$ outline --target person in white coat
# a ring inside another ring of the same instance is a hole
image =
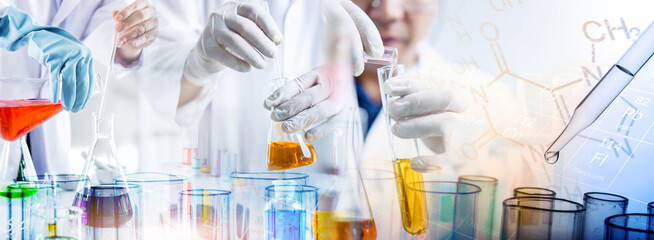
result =
[[[1,2],[0,6],[13,7],[26,12],[37,22],[46,26],[54,26],[64,29],[90,49],[95,61],[106,68],[111,51],[114,29],[123,35],[120,39],[117,54],[115,61],[120,66],[127,68],[135,67],[141,64],[140,57],[142,49],[152,43],[156,37],[156,19],[152,20],[154,11],[147,3],[139,0],[129,6],[126,1],[80,0],[14,0],[5,2]],[[35,166],[37,174],[50,173],[50,174],[69,173],[68,154],[70,143],[70,122],[68,113],[64,112],[55,116],[28,134],[30,149]],[[6,76],[32,78],[44,78],[49,76],[47,67],[31,60],[28,56],[28,49],[25,47],[13,52],[0,51],[0,76]],[[140,14],[150,10],[152,14]],[[124,10],[119,12],[114,10]]]
[[[211,148],[226,148],[239,154],[239,160],[233,171],[266,171],[267,140],[271,113],[260,105],[272,92],[267,81],[277,77],[271,58],[279,58],[282,75],[292,79],[316,73],[315,69],[323,64],[320,56],[326,44],[322,42],[323,32],[327,25],[323,18],[321,6],[315,2],[296,0],[270,1],[270,15],[261,6],[262,1],[199,1],[180,3],[173,1],[162,1],[155,3],[161,17],[160,48],[157,53],[146,57],[150,65],[142,68],[143,78],[151,81],[142,85],[148,88],[149,98],[159,113],[185,127],[199,126],[200,131],[211,134]],[[354,73],[359,74],[363,69],[363,52],[379,57],[383,50],[380,37],[369,18],[350,1],[338,1],[339,12],[348,19],[355,50],[352,55],[355,60]],[[332,159],[331,147],[332,141],[326,138],[313,142],[318,158],[317,163],[290,171],[318,172],[321,164],[328,164]],[[321,121],[335,114],[341,109],[336,108],[320,113],[323,117],[314,121]],[[305,83],[315,85],[317,80],[314,76]],[[324,98],[316,102],[318,106]]]

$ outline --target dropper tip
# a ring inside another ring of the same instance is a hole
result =
[[[551,164],[555,164],[558,161],[559,157],[559,151],[546,151],[544,155],[544,157],[547,163]]]

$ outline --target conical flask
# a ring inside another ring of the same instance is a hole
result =
[[[131,190],[137,190],[132,186],[128,186],[125,180],[114,183],[114,178],[125,175],[118,157],[113,136],[114,113],[92,113],[93,121],[94,138],[87,155],[83,173],[90,181],[80,182],[77,188],[76,196],[73,205],[82,209],[82,222],[86,227],[87,239],[103,239],[107,237],[116,237],[129,239],[133,236],[134,214],[135,209],[130,199]]]
[[[377,232],[364,185],[361,176],[358,164],[358,151],[362,146],[363,138],[359,113],[355,107],[346,108],[337,118],[343,118],[340,122],[335,124],[334,133],[334,156],[335,168],[332,172],[334,177],[331,185],[326,191],[322,193],[318,202],[318,211],[315,216],[316,220],[315,232],[317,239],[334,239],[361,240],[376,239]]]

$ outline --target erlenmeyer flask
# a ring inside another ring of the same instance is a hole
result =
[[[124,181],[113,184],[116,177],[125,175],[118,157],[113,137],[114,113],[92,113],[93,121],[94,138],[87,155],[83,173],[90,181],[80,182],[77,188],[75,199],[73,205],[83,210],[82,223],[86,226],[87,236],[94,238],[100,238],[112,235],[123,237],[134,236],[130,229],[133,224],[134,206],[130,200],[134,186],[130,186]],[[107,229],[107,231],[100,231],[100,229]]]
[[[271,171],[277,171],[295,168],[309,165],[315,163],[317,157],[313,146],[309,142],[305,142],[303,131],[296,133],[287,133],[282,130],[282,122],[271,121],[268,138],[268,143],[269,147],[268,151],[267,168]],[[282,86],[287,82],[287,78],[277,78],[269,81],[270,85],[272,91],[276,90]],[[274,108],[270,110],[274,111]]]
[[[358,165],[358,149],[362,146],[361,142],[363,138],[358,111],[353,106],[343,111],[343,116],[347,116],[347,120],[336,124],[334,130],[334,154],[336,166],[333,172],[334,176],[333,182],[329,189],[322,193],[319,202],[318,211],[315,216],[316,225],[316,239],[335,239],[358,240],[376,239],[377,232],[367,196]]]

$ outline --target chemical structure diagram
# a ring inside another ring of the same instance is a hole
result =
[[[469,132],[476,132],[475,137],[454,147],[458,157],[470,160],[482,159],[484,154],[499,144],[510,145],[514,149],[520,149],[521,160],[524,166],[522,174],[546,178],[540,186],[549,187],[570,199],[580,199],[586,191],[620,192],[617,187],[625,184],[625,171],[637,171],[637,167],[654,167],[654,164],[642,163],[646,160],[638,157],[654,153],[654,131],[650,131],[654,122],[654,114],[646,113],[654,95],[654,60],[650,71],[640,73],[593,125],[578,135],[563,153],[564,161],[556,165],[550,165],[544,161],[543,154],[548,145],[568,123],[579,101],[568,96],[585,94],[598,82],[606,70],[596,63],[596,44],[607,41],[636,41],[642,29],[628,25],[628,19],[591,19],[578,26],[581,30],[581,36],[588,40],[591,52],[590,64],[577,66],[577,76],[564,79],[545,79],[541,76],[521,73],[511,69],[511,61],[504,56],[501,34],[501,28],[492,21],[484,21],[473,27],[458,15],[466,1],[460,1],[460,5],[442,19],[446,21],[445,26],[464,45],[473,41],[473,37],[481,37],[488,46],[488,52],[475,54],[491,54],[498,71],[478,82],[451,80],[451,84],[466,91],[472,100],[473,110],[479,113],[477,117],[469,117],[464,120]],[[445,68],[454,73],[463,75],[480,70],[478,58],[472,54],[446,62],[433,62],[436,73]],[[522,0],[480,0],[487,3],[490,11],[502,12],[521,7]],[[635,196],[625,190],[623,194],[641,203],[654,196]],[[562,181],[567,184],[554,184]]]

